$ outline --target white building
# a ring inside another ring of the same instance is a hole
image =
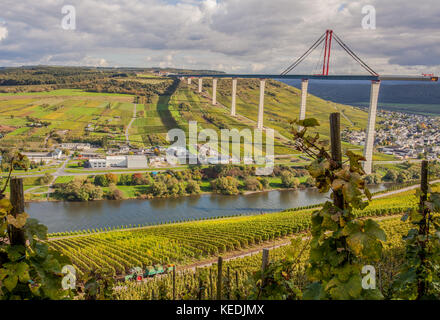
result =
[[[131,156],[127,156],[127,168],[131,168],[134,169],[138,168],[141,169],[148,168],[148,164],[147,159],[145,156],[141,155],[129,155]]]
[[[127,156],[108,156],[106,157],[107,167],[127,167]]]
[[[92,168],[106,168],[107,166],[107,164],[106,159],[89,159],[88,162],[89,167]]]
[[[91,168],[104,168],[115,167],[122,168],[137,169],[141,169],[148,168],[148,163],[146,157],[141,155],[136,155],[132,156],[107,156],[104,160],[103,158],[97,159],[88,159],[88,166]]]

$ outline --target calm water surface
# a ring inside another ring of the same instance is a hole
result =
[[[241,214],[256,214],[264,212],[277,212],[285,209],[321,203],[328,199],[328,195],[321,194],[315,189],[308,189],[304,190],[284,190],[233,196],[228,196],[213,194],[175,198],[142,200],[104,201],[82,202],[35,202],[26,204],[26,209],[30,216],[37,219],[48,227],[48,232],[56,232],[128,225],[148,224],[181,220],[223,216],[231,216]],[[369,187],[372,192],[387,189],[385,185]]]

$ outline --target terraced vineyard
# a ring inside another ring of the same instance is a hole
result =
[[[402,237],[409,230],[409,224],[401,222],[399,218],[385,218],[379,222],[387,235],[383,257],[379,263],[372,263],[377,269],[380,274],[378,285],[384,290],[389,286],[394,275],[403,258],[403,244]],[[244,299],[252,293],[252,285],[248,278],[261,268],[262,253],[223,262],[224,278],[224,296],[229,296],[230,299]],[[197,299],[202,289],[204,299],[215,299],[217,279],[217,265],[201,268],[196,271],[185,271],[176,274],[176,299]],[[128,300],[172,299],[172,276],[168,275],[139,283],[131,281],[119,284],[115,293],[115,299]],[[309,248],[308,238],[309,234],[304,234],[302,242],[295,242],[289,245],[270,250],[270,261],[285,259],[287,254],[293,254],[297,257],[301,251],[298,269],[295,275],[295,282],[303,287],[306,283],[304,272]]]
[[[125,273],[134,266],[144,267],[155,264],[174,263],[180,265],[191,263],[204,257],[216,256],[228,251],[244,249],[263,242],[277,239],[303,231],[308,230],[311,224],[311,213],[314,209],[306,209],[268,214],[173,224],[98,233],[97,234],[60,237],[49,242],[52,247],[70,256],[80,275],[86,271],[98,266],[110,268],[115,275]],[[357,212],[357,216],[384,216],[402,213],[416,204],[415,190],[375,200],[365,210]],[[433,190],[439,190],[437,185]]]

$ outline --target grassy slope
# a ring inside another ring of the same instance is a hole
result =
[[[14,144],[20,147],[41,147],[47,134],[52,130],[62,130],[67,128],[77,135],[83,135],[87,124],[110,124],[127,125],[131,119],[133,107],[132,103],[133,97],[129,95],[95,93],[72,89],[65,89],[46,92],[7,94],[0,94],[0,123],[17,128],[5,136],[0,142]],[[219,131],[217,126],[206,121],[202,115],[207,114],[213,115],[231,128],[244,129],[253,129],[254,125],[230,116],[228,109],[231,103],[231,80],[222,80],[218,82],[217,100],[227,108],[212,107],[209,99],[195,92],[198,85],[194,82],[190,87],[183,81],[174,95],[157,97],[145,105],[137,105],[138,117],[133,123],[129,133],[133,145],[144,146],[167,144],[166,137],[167,130],[178,127],[187,129],[189,120],[193,120],[199,122],[199,129],[210,128]],[[295,119],[299,115],[300,93],[298,89],[276,81],[268,80],[266,85],[264,125],[276,130],[284,136],[290,138],[289,129],[289,120]],[[329,130],[328,119],[329,113],[339,111],[344,115],[341,119],[342,128],[360,129],[366,127],[367,113],[349,106],[334,103],[309,95],[307,103],[307,117],[316,117],[322,125],[316,130],[326,139]],[[238,83],[237,98],[237,112],[256,122],[259,96],[259,81],[240,79]],[[53,123],[48,128],[26,128],[26,115]],[[275,154],[292,154],[296,153],[293,149],[284,145],[276,139]],[[178,106],[182,101],[192,106],[190,111],[179,111]],[[211,94],[211,82],[204,80],[204,90]],[[393,157],[382,155],[375,155],[375,160],[389,160]],[[362,147],[345,144],[345,147],[362,152]],[[122,132],[113,136],[114,139],[124,141],[125,137]],[[110,110],[105,107],[108,103],[112,104]],[[102,133],[90,133],[95,136]],[[139,111],[143,111],[142,116]]]

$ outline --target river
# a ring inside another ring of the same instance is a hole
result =
[[[200,219],[209,217],[230,216],[241,214],[255,214],[280,211],[285,209],[321,203],[328,199],[328,195],[321,194],[315,189],[307,189],[303,190],[282,190],[254,193],[245,195],[229,196],[214,194],[207,194],[175,198],[159,198],[147,200],[138,200],[75,202],[36,202],[26,203],[26,212],[33,218],[37,219],[48,227],[48,232],[57,232],[120,226],[144,224],[155,224],[163,222]],[[370,186],[371,193],[388,188],[384,185]]]

